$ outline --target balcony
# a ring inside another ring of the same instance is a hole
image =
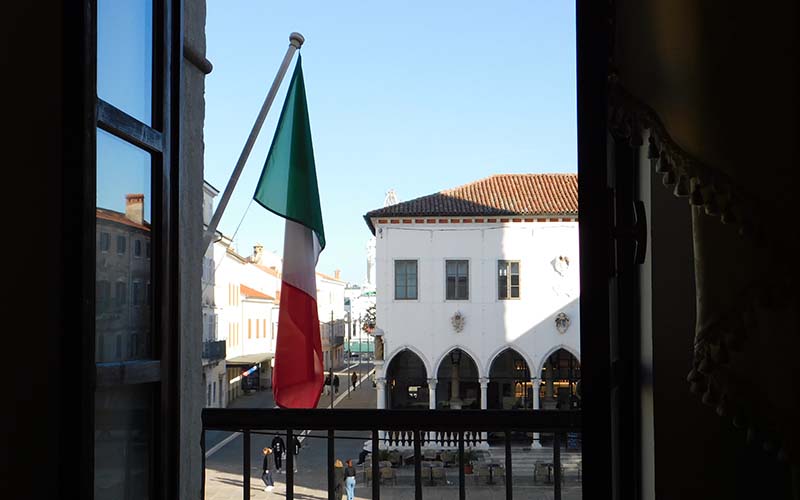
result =
[[[222,340],[223,341],[204,341],[203,346],[202,359],[205,361],[211,362],[225,359],[226,355],[226,341]]]
[[[299,435],[305,441],[298,457],[300,471],[295,473],[292,453],[285,454],[285,473],[273,474],[276,484],[274,493],[285,498],[337,499],[335,459],[354,458],[358,498],[380,499],[433,498],[464,499],[529,498],[576,499],[582,496],[581,480],[582,468],[580,449],[581,413],[572,411],[317,409],[311,410],[263,409],[204,409],[202,414],[203,430],[203,457],[206,453],[206,433],[224,431],[241,433],[241,437],[227,455],[227,463],[211,463],[204,459],[203,498],[250,498],[251,492],[261,491],[261,446],[267,446],[276,435],[289,444]]]

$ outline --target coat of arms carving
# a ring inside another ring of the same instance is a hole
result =
[[[559,333],[564,334],[568,329],[570,325],[570,319],[566,314],[562,312],[557,315],[555,319],[555,326]]]
[[[465,319],[464,314],[458,311],[451,317],[451,324],[453,328],[456,332],[460,332],[463,330],[465,323]]]

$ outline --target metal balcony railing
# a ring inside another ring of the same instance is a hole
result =
[[[251,435],[280,433],[287,443],[292,443],[295,436],[316,431],[327,431],[320,438],[327,440],[327,494],[329,499],[334,499],[335,475],[334,469],[335,443],[337,432],[358,431],[371,431],[370,470],[363,469],[365,478],[378,478],[371,481],[372,500],[380,500],[382,476],[381,451],[401,447],[405,450],[406,462],[413,462],[413,497],[418,500],[423,498],[423,482],[428,476],[422,473],[423,462],[434,449],[450,448],[453,462],[458,465],[458,497],[462,500],[466,499],[465,447],[487,445],[488,432],[504,451],[504,466],[500,464],[497,473],[505,485],[506,500],[514,499],[514,480],[521,478],[513,473],[512,442],[513,436],[546,434],[552,449],[552,462],[547,465],[547,477],[552,473],[553,499],[562,500],[563,470],[561,452],[565,443],[570,442],[572,447],[581,427],[581,413],[576,411],[474,410],[408,410],[330,409],[297,410],[287,409],[208,409],[202,411],[203,432],[202,447],[205,458],[205,431],[218,430],[243,433],[242,477],[243,499],[250,499]],[[292,453],[287,453],[285,473],[286,499],[293,499],[295,482]],[[539,465],[529,465],[533,472],[534,484],[539,473]],[[205,461],[203,467],[203,487],[205,488]]]
[[[203,346],[202,358],[206,360],[213,361],[225,359],[226,355],[226,341],[222,340],[223,341],[204,341]]]

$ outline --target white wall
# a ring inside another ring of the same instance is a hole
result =
[[[488,377],[491,360],[506,347],[514,347],[528,362],[532,376],[536,376],[547,357],[561,346],[580,358],[579,330],[578,222],[534,222],[501,224],[427,224],[377,225],[377,325],[384,330],[385,368],[393,355],[409,346],[425,361],[429,378],[435,376],[439,361],[454,347],[459,347],[472,356],[478,366],[479,376]],[[469,261],[469,301],[445,300],[445,259],[465,259]],[[394,300],[394,260],[418,259],[418,300]],[[497,289],[497,260],[520,260],[520,300],[499,300]],[[554,319],[559,312],[565,312],[571,320],[570,328],[563,335],[556,330]],[[569,258],[570,265],[564,277],[555,271],[552,261],[562,255]],[[451,318],[456,311],[461,311],[466,319],[464,330],[457,334],[451,325]]]

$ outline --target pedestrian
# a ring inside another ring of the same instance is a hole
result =
[[[284,441],[280,435],[276,435],[273,439],[271,443],[271,448],[273,452],[276,469],[278,473],[283,473],[282,467],[283,463],[283,456],[286,450],[286,446]]]
[[[296,474],[298,471],[298,464],[297,457],[299,453],[300,449],[302,445],[300,441],[297,436],[293,436],[293,445],[292,449],[293,459],[293,470]]]
[[[357,374],[354,371],[351,376],[352,389],[355,389],[357,384],[358,378]]]
[[[347,466],[344,470],[345,480],[345,484],[347,495],[347,500],[354,500],[355,496],[356,470],[353,465],[352,459],[347,459]]]
[[[331,390],[332,383],[330,374],[327,374],[324,383],[325,395],[328,395]]]
[[[344,465],[340,459],[336,459],[334,463],[334,498],[337,500],[341,500],[344,493],[345,485],[345,478]]]
[[[335,391],[335,393],[339,394],[338,393],[339,385],[340,383],[338,375],[339,374],[335,375],[334,376],[333,383]]]
[[[264,492],[271,492],[274,488],[274,481],[272,475],[275,466],[273,450],[269,447],[265,447],[261,450],[264,456],[262,466],[262,480],[265,485]]]

